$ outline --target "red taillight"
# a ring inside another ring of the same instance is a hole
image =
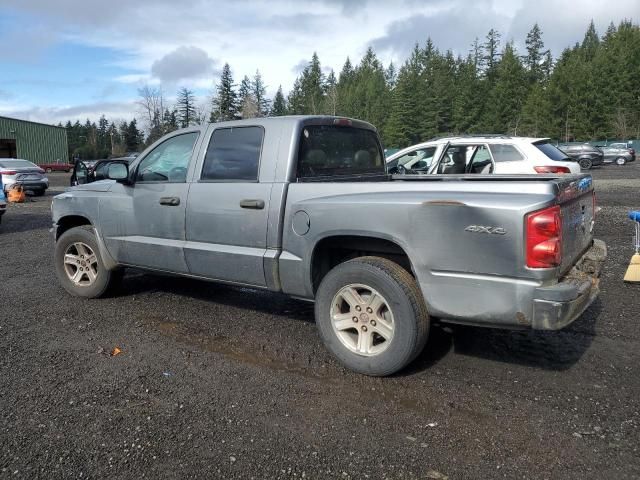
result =
[[[560,166],[535,166],[534,168],[537,173],[542,174],[549,174],[547,173],[555,174],[559,174],[572,173],[568,167]]]
[[[561,264],[562,230],[562,221],[560,207],[554,206],[540,211],[531,213],[526,216],[526,261],[527,267],[534,268],[550,268],[555,267]]]
[[[6,170],[0,170],[0,174],[5,175],[14,175],[18,173],[16,171]]]

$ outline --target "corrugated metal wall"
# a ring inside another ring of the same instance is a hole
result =
[[[49,125],[9,118],[0,116],[0,139],[14,139],[16,143],[17,154],[18,158],[25,159],[37,164],[59,162],[68,162],[68,153],[67,134],[66,129]]]

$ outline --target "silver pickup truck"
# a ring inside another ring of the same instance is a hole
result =
[[[375,128],[365,122],[342,118],[317,116],[265,118],[213,124],[178,131],[161,138],[131,163],[115,161],[105,168],[108,179],[74,187],[53,199],[56,273],[63,287],[74,296],[99,297],[121,277],[124,266],[280,292],[315,303],[316,322],[325,345],[348,368],[370,375],[391,375],[412,361],[423,350],[432,320],[501,328],[560,329],[577,318],[598,294],[598,276],[606,254],[605,244],[592,238],[595,202],[591,176],[526,175],[522,176],[472,175],[388,176],[382,150]]]

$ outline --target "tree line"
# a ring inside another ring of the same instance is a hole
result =
[[[591,21],[581,42],[565,49],[556,60],[545,47],[541,28],[536,23],[526,35],[524,51],[519,52],[512,41],[503,44],[500,32],[492,28],[483,40],[476,39],[465,56],[440,51],[429,38],[424,45],[416,44],[407,60],[398,68],[393,64],[384,65],[370,47],[357,65],[347,58],[339,74],[324,70],[316,52],[300,73],[285,97],[281,85],[272,99],[267,98],[267,88],[258,70],[252,78],[246,76],[236,85],[229,63],[225,65],[205,109],[191,89],[179,88],[175,105],[168,106],[161,88],[146,86],[140,89],[138,105],[144,126],[141,130],[135,119],[130,122],[109,122],[102,116],[98,123],[67,123],[70,153],[98,157],[139,150],[170,131],[191,125],[245,118],[294,114],[327,114],[353,117],[368,121],[378,128],[386,147],[404,147],[439,135],[471,133],[499,133],[552,138],[564,141],[640,138],[640,27],[625,19],[616,26],[612,23],[601,37]]]

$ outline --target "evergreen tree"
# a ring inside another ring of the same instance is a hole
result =
[[[299,76],[294,82],[293,88],[289,93],[287,102],[288,106],[289,113],[295,115],[300,115],[308,113],[305,106],[304,97],[302,89],[302,82]]]
[[[282,86],[279,86],[274,99],[270,113],[271,116],[283,116],[287,114],[287,107],[285,98],[282,91]]]
[[[591,20],[590,24],[584,37],[583,41],[581,45],[581,50],[582,54],[587,61],[591,61],[595,56],[599,46],[600,40],[595,27],[593,20]]]
[[[501,36],[499,32],[491,28],[486,37],[486,41],[483,46],[484,56],[482,57],[483,63],[486,67],[486,76],[491,80],[492,80],[499,58],[500,40]]]
[[[137,127],[137,122],[135,118],[127,125],[126,122],[123,124],[124,128],[124,138],[125,144],[127,151],[134,152],[139,150],[139,148],[142,144],[142,132],[139,131]]]
[[[239,113],[239,118],[254,118],[260,115],[256,99],[253,93],[253,89],[252,84],[248,76],[245,75],[240,84],[238,92],[238,98],[240,110]]]
[[[269,112],[269,107],[270,103],[266,95],[266,86],[258,69],[256,72],[251,85],[252,94],[256,104],[259,117],[267,116]]]
[[[179,127],[177,115],[177,111],[174,109],[170,111],[167,107],[163,113],[162,122],[162,130],[163,134],[165,134],[177,130]]]
[[[389,100],[389,92],[387,85],[384,68],[370,46],[360,63],[355,69],[353,75],[352,84],[349,92],[351,111],[345,112],[349,116],[362,119],[376,125],[381,132],[384,132]]]
[[[536,23],[527,35],[525,43],[526,45],[527,54],[523,57],[525,67],[528,71],[529,80],[532,84],[540,81],[544,78],[543,64],[545,57],[544,44],[542,40],[542,32],[537,23]]]
[[[322,112],[330,115],[336,115],[338,110],[339,104],[339,100],[337,82],[333,69],[330,73],[327,77],[325,85],[325,89],[326,93],[325,98],[325,106]]]
[[[521,126],[517,134],[535,137],[547,136],[552,133],[547,130],[551,122],[550,117],[550,105],[546,94],[541,84],[536,82],[530,90],[522,109],[522,113]]]
[[[353,84],[354,76],[355,72],[349,57],[348,56],[339,75],[338,82],[336,86],[336,94],[338,101],[337,113],[338,111],[340,115],[352,116],[355,110],[353,106],[353,100],[351,92]]]
[[[176,107],[179,123],[181,128],[185,128],[195,123],[196,117],[196,101],[194,92],[184,87],[178,89]],[[159,117],[154,120],[159,123]]]
[[[521,120],[521,111],[527,91],[526,84],[526,73],[512,43],[508,43],[503,51],[502,56],[495,70],[495,80],[489,95],[489,101],[485,110],[483,125],[487,130],[493,133],[506,133],[517,135]]]
[[[391,96],[390,108],[383,138],[385,145],[401,148],[421,141],[420,128],[420,123],[423,113],[418,101],[418,93],[420,89],[423,60],[423,52],[417,44],[410,57],[401,68],[399,72],[396,85]]]
[[[472,52],[464,60],[460,58],[457,61],[455,76],[455,86],[452,109],[452,132],[457,134],[470,133],[479,131],[479,127],[480,115],[484,106],[484,85],[479,72],[480,65]]]
[[[292,91],[290,94],[289,103],[292,113],[301,114],[320,114],[324,105],[324,75],[322,74],[321,65],[317,53],[314,52],[311,61],[303,70],[300,76],[297,78]]]
[[[221,76],[220,81],[217,86],[213,101],[210,122],[225,121],[232,120],[236,118],[238,112],[237,97],[234,87],[232,73],[229,64],[225,63]]]
[[[485,62],[483,45],[479,44],[479,40],[477,36],[471,46],[470,56],[473,60],[475,70],[478,74],[483,72]]]
[[[394,65],[392,61],[390,63],[386,70],[385,71],[385,78],[387,85],[388,89],[391,90],[393,89],[397,80],[397,73]]]

